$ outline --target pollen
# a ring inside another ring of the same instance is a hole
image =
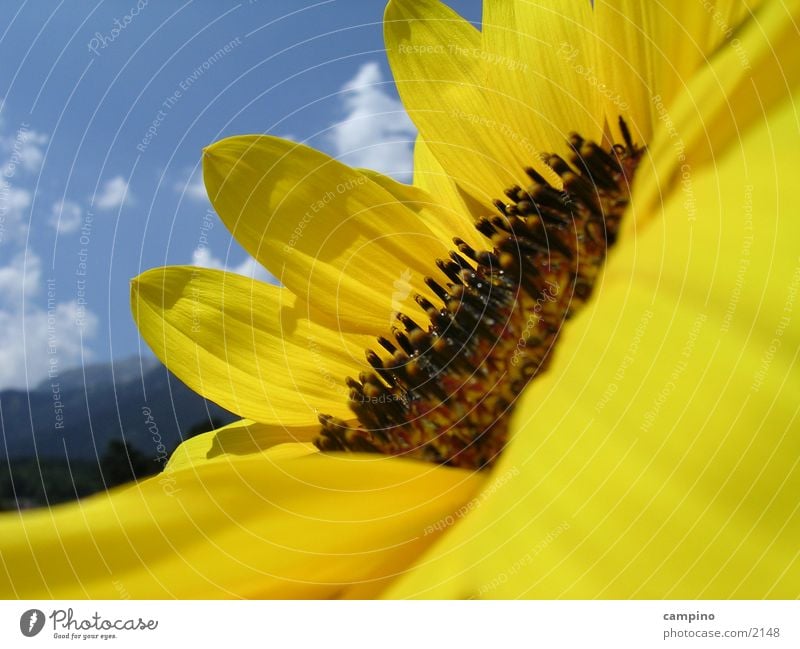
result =
[[[623,120],[619,119],[624,142],[605,148],[574,133],[570,138],[568,161],[553,153],[544,160],[562,179],[563,189],[556,189],[533,169],[527,169],[528,186],[511,186],[503,199],[494,201],[498,213],[478,218],[475,227],[486,238],[486,248],[478,251],[456,236],[448,258],[435,260],[439,273],[424,280],[437,299],[433,302],[419,294],[414,298],[423,315],[398,313],[390,335],[378,337],[376,348],[365,353],[372,370],[347,379],[353,421],[320,415],[321,430],[314,444],[323,451],[369,452],[409,457],[452,466],[479,469],[493,465],[507,443],[510,415],[519,396],[529,382],[546,370],[562,327],[587,301],[618,232],[620,221],[630,200],[630,182],[645,149],[635,145]]]

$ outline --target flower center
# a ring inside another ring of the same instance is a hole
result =
[[[414,298],[428,318],[424,326],[400,312],[390,338],[377,338],[384,353],[367,350],[367,359],[374,371],[361,373],[358,380],[349,377],[350,406],[359,421],[354,425],[327,415],[319,416],[323,428],[314,443],[323,451],[373,452],[409,457],[478,470],[494,463],[507,442],[509,417],[524,386],[545,369],[562,326],[588,299],[630,199],[630,183],[644,150],[633,143],[623,119],[619,119],[625,142],[606,149],[575,134],[570,139],[569,163],[555,153],[544,159],[563,181],[563,192],[554,188],[532,169],[526,169],[531,185],[506,189],[507,200],[494,202],[500,214],[479,219],[475,226],[491,246],[478,252],[456,236],[453,240],[457,249],[435,263],[445,279],[424,279],[439,301],[436,305],[419,294]]]

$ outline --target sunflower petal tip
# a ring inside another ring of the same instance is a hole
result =
[[[148,281],[148,275],[153,274],[148,270],[133,277],[129,280],[129,284],[130,290],[132,294],[139,294]]]
[[[225,140],[221,140],[212,143],[202,148],[202,162],[205,166],[207,164],[219,156],[220,152],[220,145],[225,142]]]

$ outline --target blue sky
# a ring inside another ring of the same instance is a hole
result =
[[[372,167],[408,180],[414,127],[402,113],[386,62],[380,25],[384,4],[379,0],[257,0],[252,2],[109,0],[98,2],[4,2],[0,39],[0,263],[0,388],[36,386],[54,365],[60,370],[86,362],[125,358],[145,350],[129,314],[128,281],[139,272],[159,265],[192,263],[266,277],[217,221],[207,230],[209,205],[198,169],[202,147],[225,136],[244,133],[270,133],[306,142],[351,164]],[[448,3],[470,20],[480,20],[479,0]]]

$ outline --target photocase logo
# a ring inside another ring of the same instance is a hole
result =
[[[41,610],[35,609],[31,609],[24,612],[20,618],[20,629],[23,635],[27,637],[31,637],[35,636],[43,629],[45,622],[45,615]]]

